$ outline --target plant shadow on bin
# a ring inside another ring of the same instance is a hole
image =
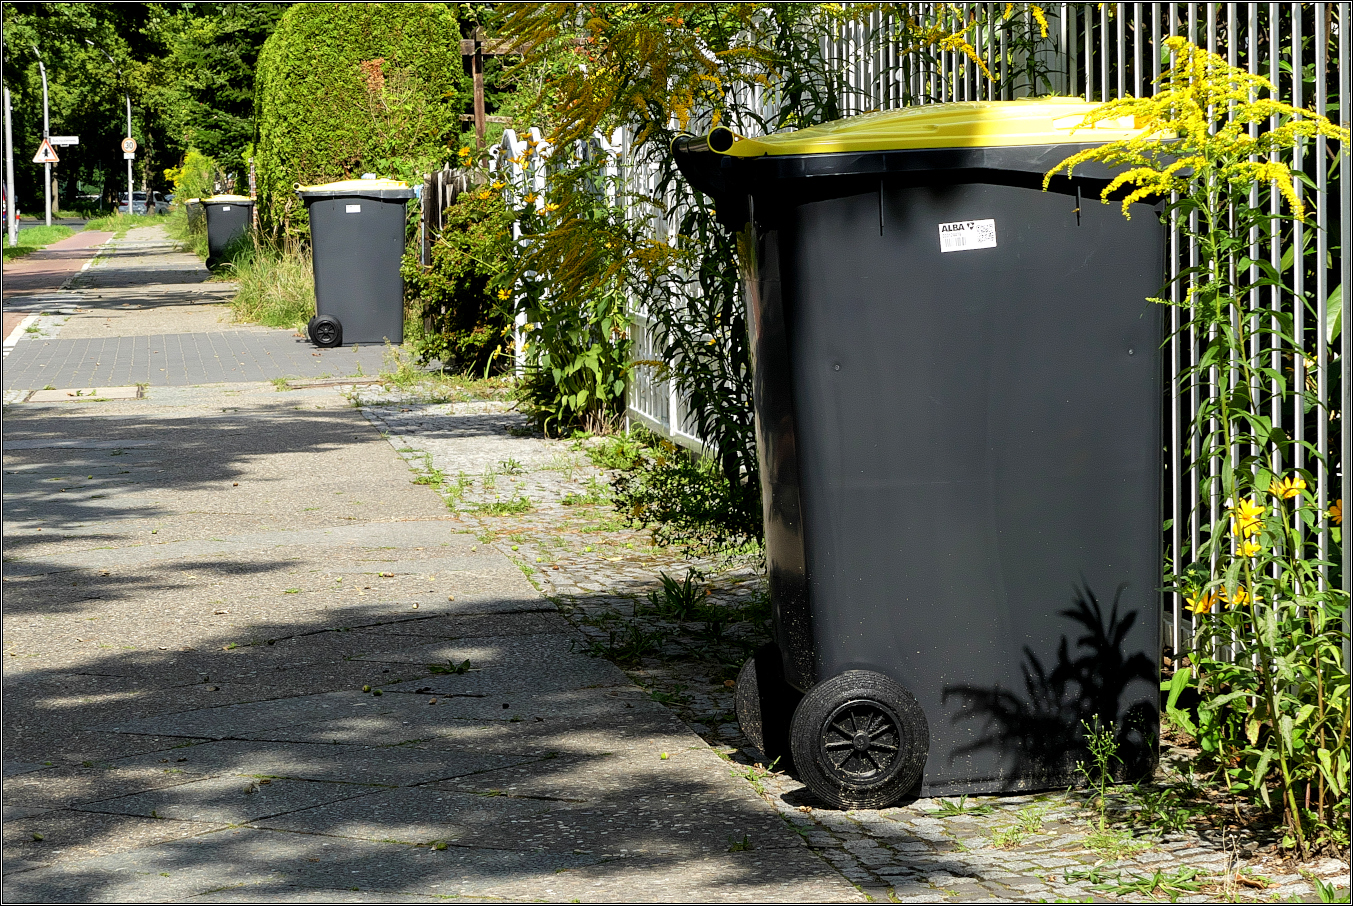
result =
[[[1091,755],[1085,737],[1085,726],[1114,727],[1117,759],[1113,774],[1115,781],[1130,781],[1149,776],[1156,762],[1159,725],[1158,712],[1150,702],[1138,701],[1119,714],[1121,700],[1129,685],[1141,681],[1153,688],[1159,684],[1156,664],[1140,651],[1126,658],[1122,647],[1139,615],[1136,611],[1119,616],[1120,588],[1108,613],[1088,585],[1077,591],[1074,606],[1059,613],[1081,628],[1074,659],[1066,634],[1060,639],[1055,666],[1047,667],[1026,645],[1023,672],[1027,699],[1007,689],[957,685],[944,688],[944,702],[958,698],[962,707],[953,722],[981,720],[985,729],[975,741],[954,751],[950,757],[956,759],[981,752],[994,752],[1001,760],[1010,791],[1078,785],[1077,764],[1089,762]]]

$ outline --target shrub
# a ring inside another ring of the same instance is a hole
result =
[[[641,428],[630,433],[647,447],[642,456],[621,455],[616,459],[635,463],[632,469],[621,473],[613,482],[615,508],[635,525],[652,528],[654,541],[660,545],[683,544],[694,554],[729,553],[760,543],[761,534],[760,496],[744,493],[742,485],[729,483],[716,461],[695,455]],[[632,452],[616,448],[625,455]]]
[[[440,163],[462,129],[459,116],[466,107],[469,86],[460,51],[461,30],[455,6],[438,4],[380,4],[298,4],[289,8],[261,52],[256,73],[256,119],[255,150],[261,226],[302,237],[309,226],[306,211],[293,192],[295,183],[316,184],[356,177],[367,171],[394,178],[409,178]]]
[[[462,192],[444,214],[442,233],[432,245],[429,266],[422,266],[413,252],[406,254],[402,267],[407,308],[422,321],[421,336],[414,345],[422,363],[437,359],[442,365],[465,373],[485,374],[496,360],[505,364],[508,359],[500,358],[511,322],[495,298],[496,284],[506,269],[506,245],[510,238],[510,218],[500,195],[487,189]]]

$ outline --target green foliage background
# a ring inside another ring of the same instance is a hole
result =
[[[3,78],[13,97],[16,186],[21,211],[32,213],[42,207],[41,166],[30,163],[42,132],[42,84],[37,60],[40,53],[47,69],[51,134],[80,136],[80,144],[60,149],[60,163],[54,170],[63,206],[73,203],[78,193],[124,192],[126,169],[119,143],[126,132],[126,94],[133,104],[132,134],[139,146],[134,166],[135,183],[163,191],[170,187],[163,171],[177,165],[192,146],[218,159],[240,187],[247,172],[246,147],[252,135],[254,61],[289,3],[3,3],[5,56]]]
[[[301,236],[309,229],[304,209],[294,194],[294,184],[321,184],[374,172],[383,177],[408,178],[449,158],[463,128],[459,119],[471,90],[460,52],[461,28],[455,5],[411,4],[296,5],[288,10],[260,55],[256,74],[255,147],[260,221],[265,229]]]

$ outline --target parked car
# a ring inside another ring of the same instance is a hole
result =
[[[172,197],[163,196],[159,191],[152,192],[153,210],[154,214],[168,214],[171,206]]]
[[[129,210],[127,202],[127,196],[125,192],[121,194],[117,213],[142,215],[146,214],[146,193],[142,192],[134,192],[132,195],[132,202]]]

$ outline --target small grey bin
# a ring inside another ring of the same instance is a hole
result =
[[[207,263],[209,267],[221,259],[227,247],[238,238],[247,234],[251,231],[254,201],[248,197],[232,195],[217,195],[199,201],[206,218],[208,238],[208,256]]]

